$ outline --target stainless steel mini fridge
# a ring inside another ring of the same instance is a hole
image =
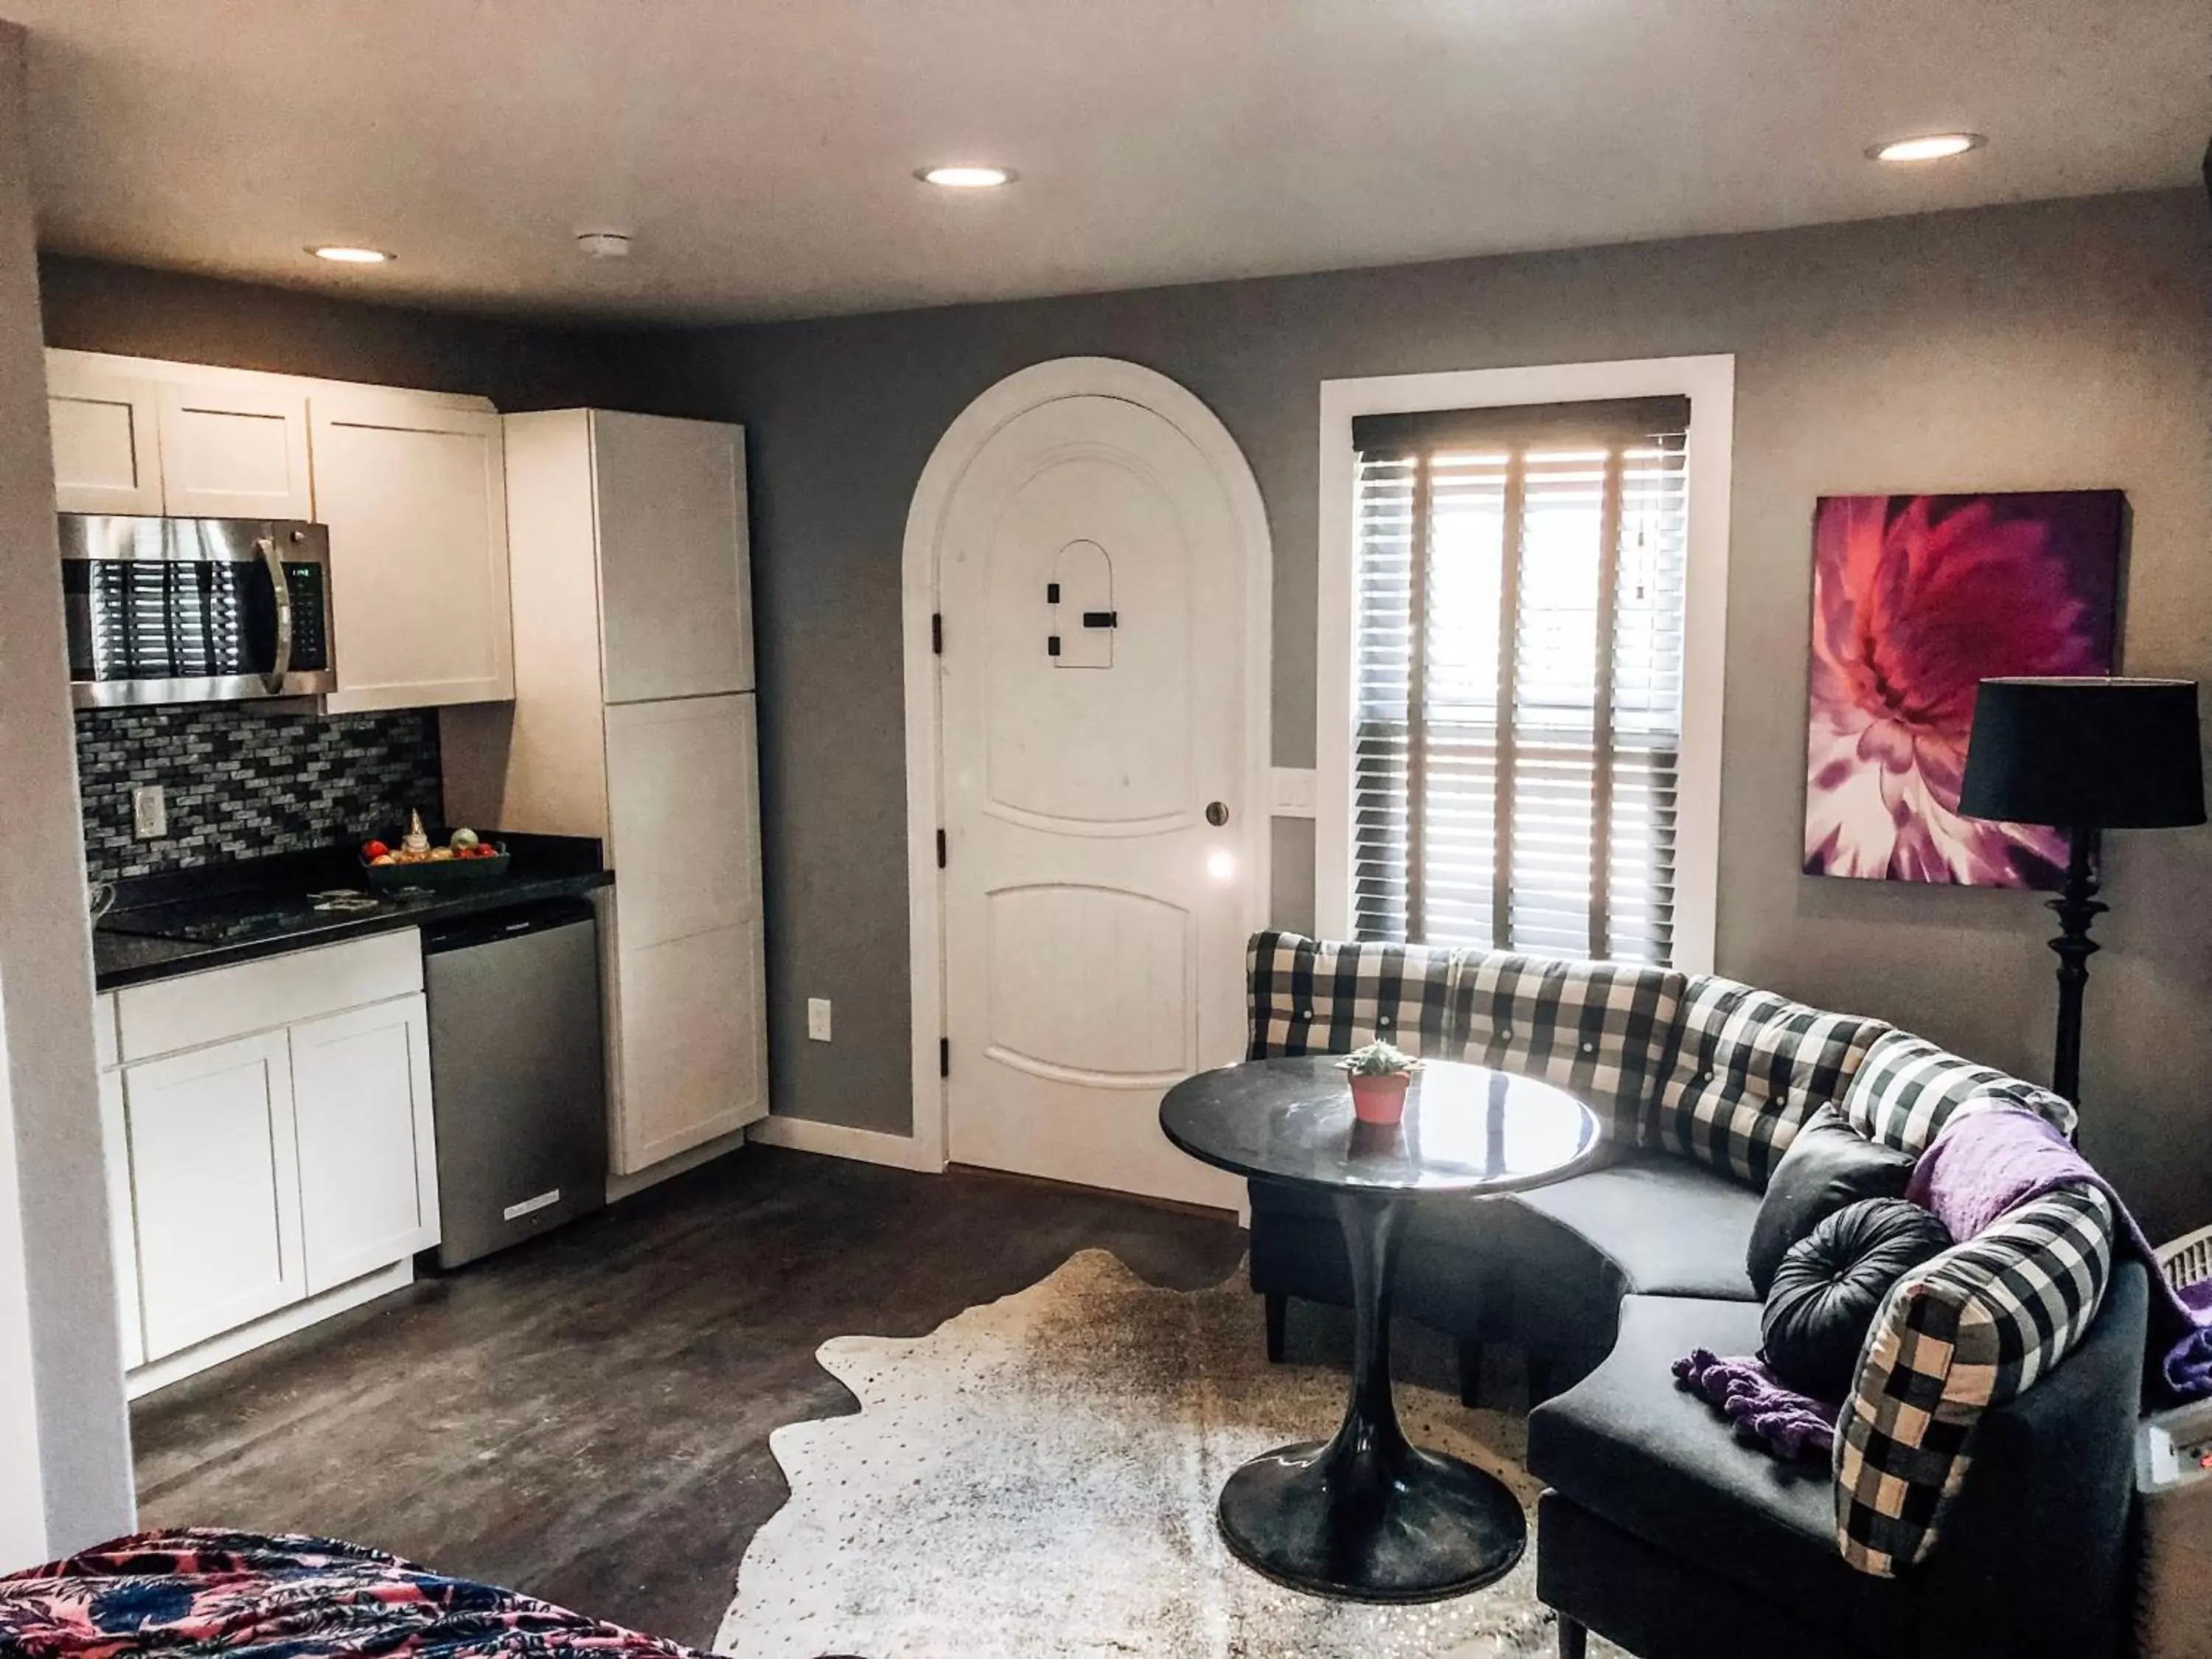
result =
[[[423,930],[441,1233],[434,1260],[441,1269],[457,1267],[556,1226],[605,1203],[607,1135],[597,927],[592,905],[580,897],[491,911]]]

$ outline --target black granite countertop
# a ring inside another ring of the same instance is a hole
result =
[[[349,939],[559,897],[580,896],[614,882],[595,839],[488,831],[512,856],[507,874],[480,884],[440,893],[380,896],[372,909],[317,912],[307,901],[310,894],[364,888],[356,851],[348,847],[201,866],[119,882],[115,906],[93,933],[95,988],[104,991]],[[235,927],[246,936],[219,939],[156,936],[145,929],[167,927],[171,918],[188,919],[197,931],[213,934]]]

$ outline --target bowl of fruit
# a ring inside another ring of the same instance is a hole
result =
[[[411,813],[409,830],[393,843],[375,838],[363,844],[362,856],[366,880],[372,893],[391,893],[411,889],[438,891],[503,878],[512,860],[506,850],[467,828],[455,829],[443,844],[434,844],[423,829],[419,811]]]

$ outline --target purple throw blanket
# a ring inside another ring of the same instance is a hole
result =
[[[1722,1358],[1699,1347],[1672,1365],[1679,1387],[1696,1394],[1720,1410],[1740,1441],[1756,1447],[1783,1461],[1830,1462],[1839,1405],[1821,1402],[1792,1390],[1778,1380],[1764,1362],[1753,1358]]]
[[[2149,1270],[2153,1282],[2150,1329],[2156,1388],[2168,1402],[2212,1397],[2212,1311],[2197,1296],[2185,1302],[2164,1279],[2154,1250],[2119,1196],[2051,1123],[2027,1108],[1995,1104],[1956,1114],[1919,1160],[1905,1196],[1931,1210],[1961,1241],[1978,1234],[2008,1210],[2060,1187],[2087,1184],[2105,1194],[2119,1219],[2122,1242]]]

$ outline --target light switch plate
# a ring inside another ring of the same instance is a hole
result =
[[[1273,799],[1270,806],[1273,817],[1312,818],[1316,816],[1316,771],[1312,769],[1277,768],[1272,770]]]
[[[153,840],[164,837],[167,834],[165,791],[161,785],[134,786],[131,793],[134,836],[140,840]]]
[[[827,1042],[832,1039],[832,1007],[830,1000],[823,998],[809,998],[807,1003],[808,1035],[811,1040]]]

